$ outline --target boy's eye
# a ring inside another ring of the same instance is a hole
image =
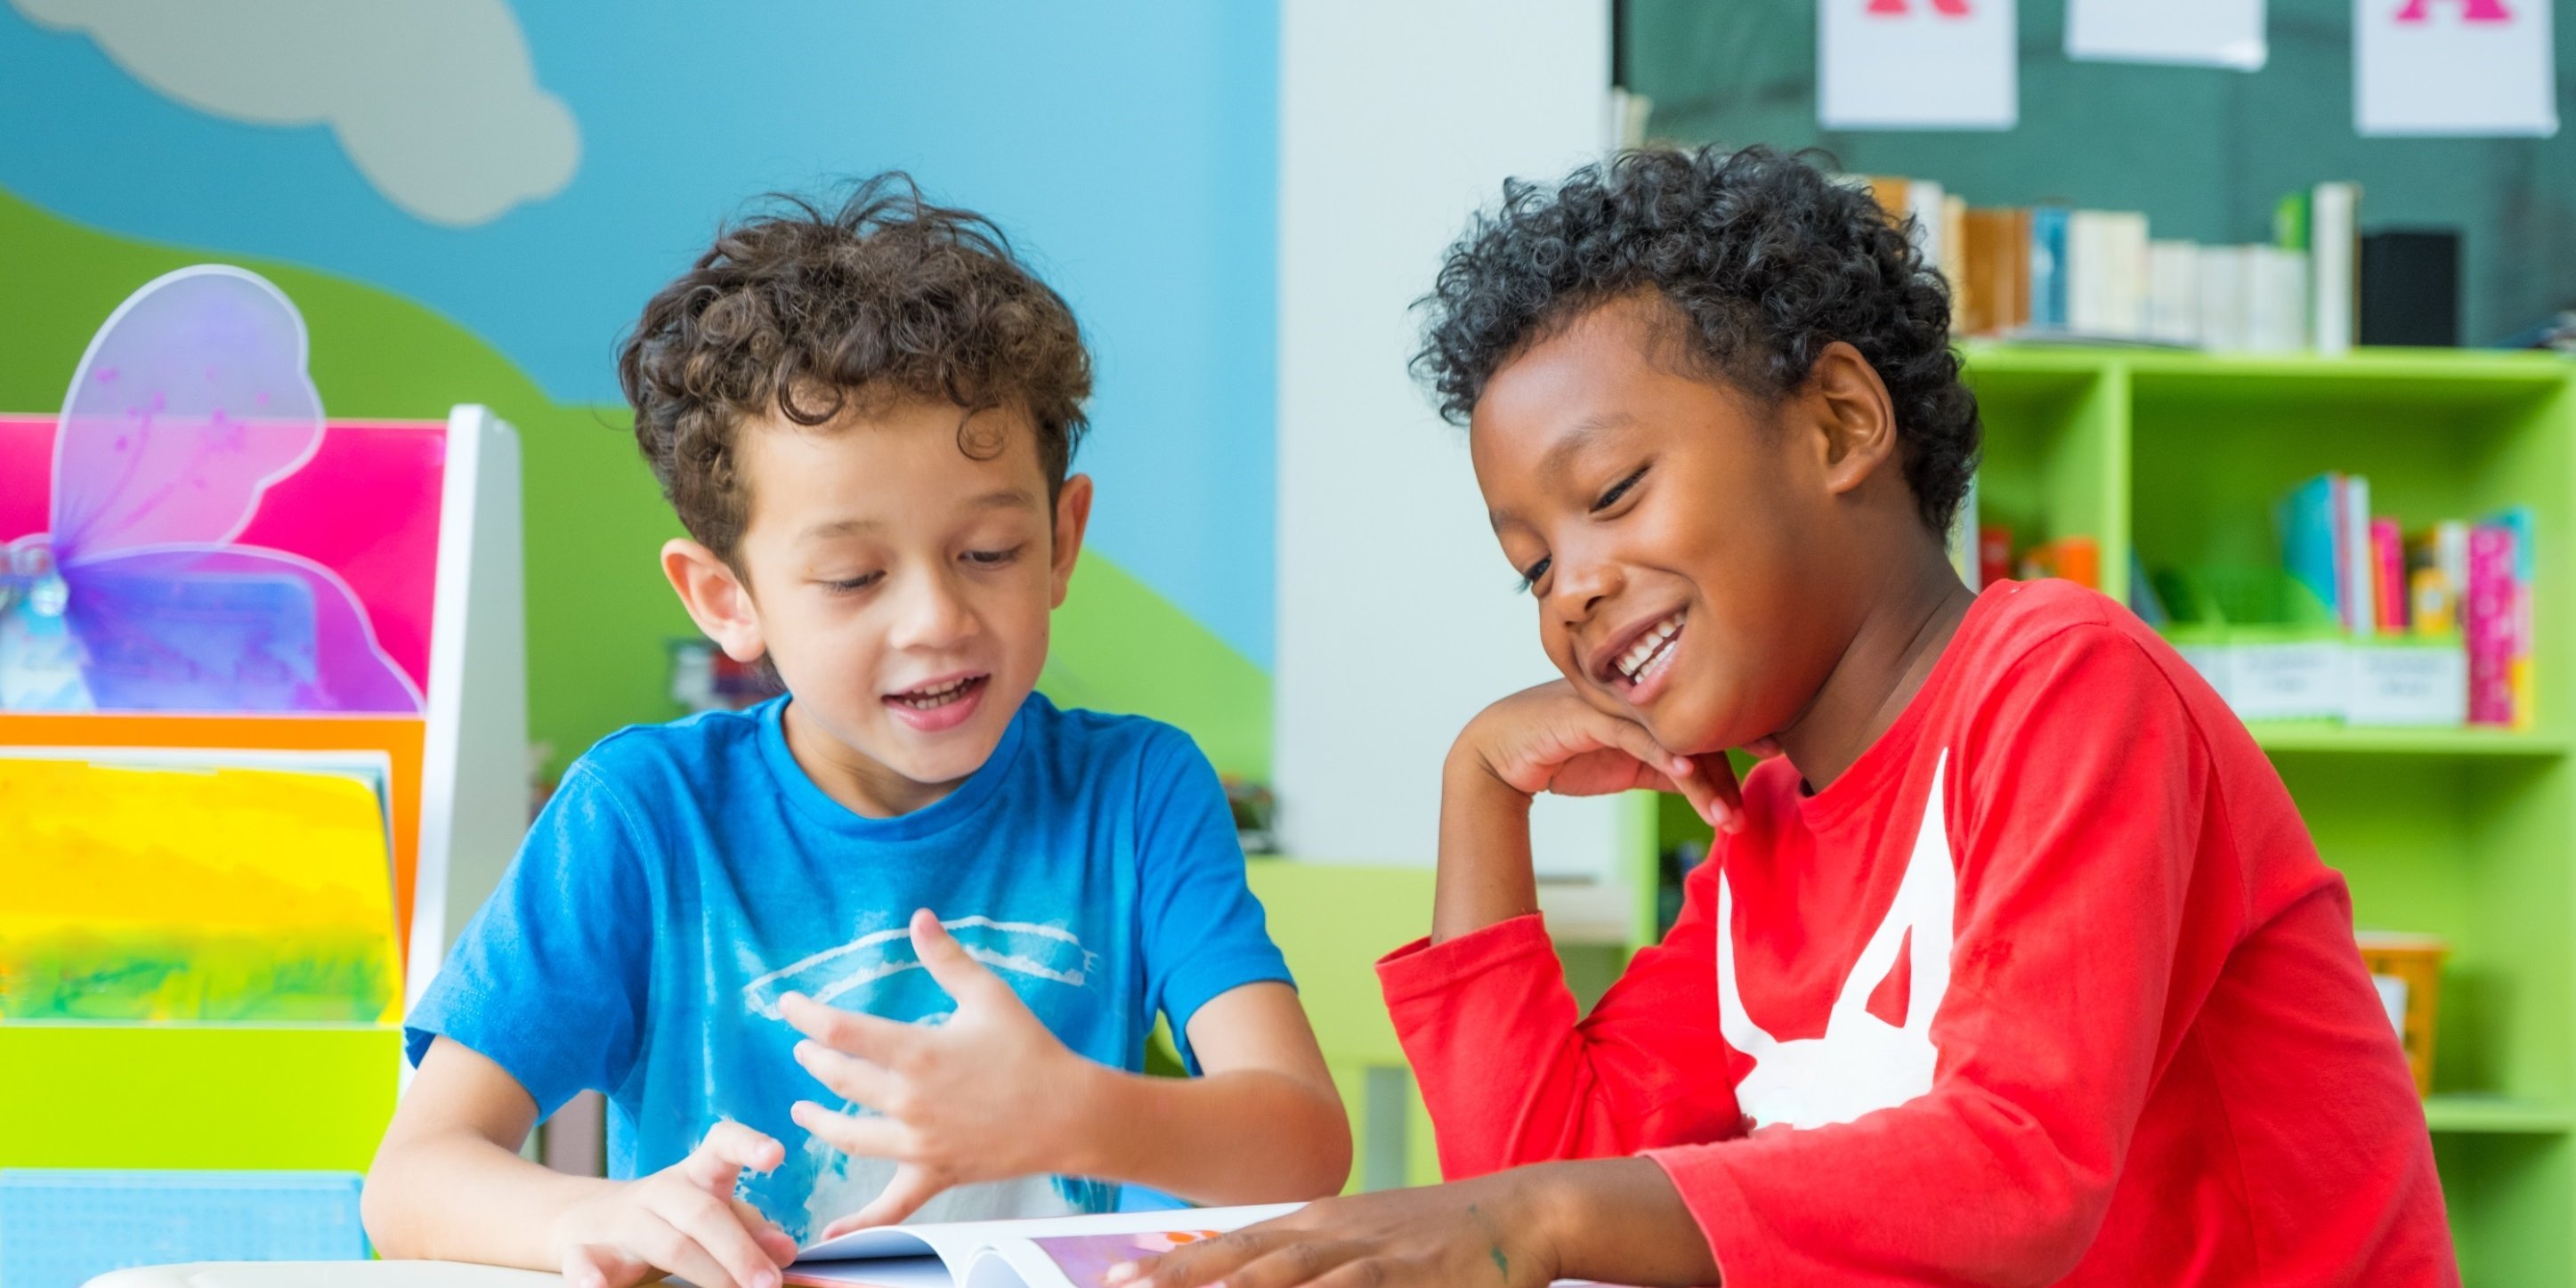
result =
[[[1016,558],[1023,550],[1024,546],[1016,546],[1002,550],[971,550],[964,553],[963,558],[972,564],[988,567],[1004,565]]]
[[[881,570],[850,578],[827,580],[820,583],[828,590],[835,593],[852,593],[869,588],[882,579],[884,574]]]
[[[1521,580],[1515,593],[1530,593],[1549,569],[1553,558],[1543,557],[1522,571]]]
[[[1641,466],[1633,472],[1610,487],[1590,507],[1590,513],[1599,513],[1613,506],[1639,482],[1651,466]]]

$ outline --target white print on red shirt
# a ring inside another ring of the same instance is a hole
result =
[[[1915,846],[1888,912],[1867,943],[1831,1009],[1823,1037],[1781,1042],[1755,1024],[1744,1007],[1737,981],[1731,892],[1722,872],[1717,881],[1717,966],[1721,1031],[1727,1043],[1753,1060],[1754,1066],[1736,1087],[1737,1101],[1758,1129],[1777,1125],[1804,1129],[1851,1121],[1872,1111],[1902,1104],[1931,1090],[1938,1055],[1929,1028],[1950,982],[1956,876],[1946,834],[1943,792],[1947,750],[1936,763]],[[1910,988],[1903,1027],[1891,1025],[1868,1010],[1868,998],[1892,970],[1910,932]]]

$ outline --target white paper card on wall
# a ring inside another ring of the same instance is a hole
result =
[[[2017,24],[2013,0],[1819,0],[1818,108],[1820,125],[1828,129],[2010,129],[2017,119]]]
[[[2250,71],[2261,69],[2267,60],[2264,0],[2068,0],[2066,50],[2069,59],[2203,65]]]
[[[2550,0],[2355,0],[2355,110],[2357,131],[2364,136],[2551,136],[2557,132]]]

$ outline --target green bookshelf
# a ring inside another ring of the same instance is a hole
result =
[[[2252,727],[2294,795],[2325,859],[2347,874],[2362,927],[2435,933],[2450,941],[2436,1041],[2435,1087],[2425,1106],[2467,1284],[2576,1283],[2576,809],[2576,671],[2560,663],[2576,633],[2576,365],[2549,355],[2365,349],[2343,358],[2216,356],[2156,350],[1970,345],[1963,352],[1986,421],[1987,459],[1979,477],[1981,519],[2011,524],[2020,543],[2084,534],[2098,541],[2105,593],[2126,599],[2133,548],[2148,567],[2274,563],[2273,503],[2299,480],[2331,468],[2370,475],[2374,510],[2413,525],[2527,503],[2538,516],[2538,720],[2536,729],[2351,729],[2325,722],[2265,722]],[[1686,808],[1640,800],[1657,849],[1707,833]]]

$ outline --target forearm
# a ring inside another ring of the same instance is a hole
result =
[[[560,1268],[563,1250],[555,1246],[555,1225],[567,1208],[615,1188],[620,1183],[557,1173],[468,1130],[449,1130],[387,1145],[378,1155],[368,1175],[362,1201],[364,1224],[377,1251],[386,1258],[453,1260],[547,1270]]]
[[[1190,1078],[1150,1077],[1094,1065],[1095,1072],[1073,1097],[1067,1172],[1141,1184],[1202,1204],[1231,1205],[1311,1200],[1338,1192],[1349,1174],[1351,1151],[1348,1123],[1334,1094],[1293,1076],[1266,1069],[1242,1069]]]
[[[1538,910],[1529,834],[1530,797],[1497,778],[1471,750],[1453,750],[1444,768],[1432,941],[1437,944]]]
[[[1555,1277],[1634,1285],[1717,1285],[1721,1277],[1708,1241],[1664,1169],[1648,1158],[1629,1158],[1542,1164],[1501,1174],[1493,1179],[1512,1185],[1519,1195],[1521,1211],[1553,1254]]]

